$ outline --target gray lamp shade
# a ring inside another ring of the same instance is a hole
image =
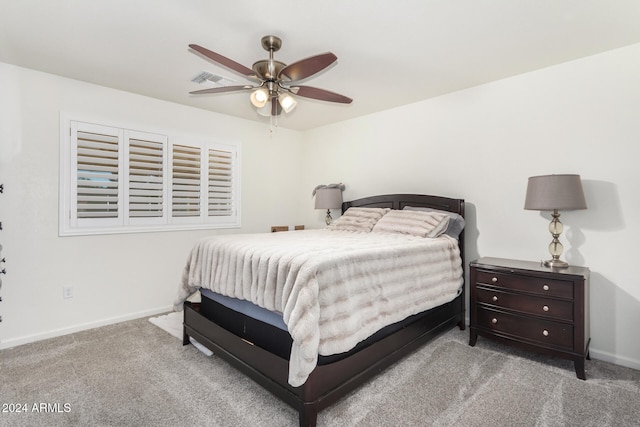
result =
[[[552,175],[536,176],[528,178],[528,183],[524,209],[531,210],[575,210],[587,208],[584,194],[580,179],[580,175],[560,174],[562,175]]]
[[[341,207],[342,203],[342,190],[339,188],[317,188],[315,194],[315,209],[337,209]]]

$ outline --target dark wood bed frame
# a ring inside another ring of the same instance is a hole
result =
[[[463,285],[463,292],[451,302],[414,316],[414,320],[397,331],[338,361],[317,366],[302,387],[293,387],[288,384],[288,359],[276,355],[233,334],[200,313],[200,305],[184,302],[183,344],[189,344],[189,336],[195,339],[288,404],[298,410],[300,427],[315,426],[318,412],[332,404],[382,371],[446,330],[458,325],[461,330],[465,330],[465,294]],[[351,207],[385,207],[402,210],[405,206],[429,207],[457,213],[464,216],[464,200],[435,196],[407,194],[392,194],[365,198],[343,203],[342,212]],[[464,267],[464,234],[460,234],[460,249]]]

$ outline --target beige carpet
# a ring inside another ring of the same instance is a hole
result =
[[[166,314],[154,317],[149,318],[149,321],[171,335],[177,338],[182,341],[183,337],[183,312],[172,312]]]
[[[0,351],[0,404],[25,404],[25,412],[0,412],[0,426],[297,426],[297,413],[230,366],[214,356],[208,358],[191,345],[183,346],[180,341],[144,318]],[[468,332],[453,329],[383,373],[319,415],[318,426],[640,426],[640,372],[594,360],[587,362],[587,381],[577,380],[571,362],[518,352],[480,338],[475,348],[467,346]]]
[[[182,342],[183,338],[183,320],[184,312],[172,312],[167,314],[150,318],[149,321],[171,335],[177,338]],[[198,342],[193,337],[189,337],[191,343],[206,356],[211,356],[213,352]]]

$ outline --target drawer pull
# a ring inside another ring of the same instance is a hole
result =
[[[545,337],[549,335],[549,332],[547,330],[543,330],[542,334],[544,335],[542,336],[546,336]]]
[[[498,282],[498,278],[496,277],[494,277],[491,279],[492,283],[496,283]]]
[[[544,285],[543,286],[543,290],[548,291],[550,289],[548,285],[546,284]]]
[[[497,319],[496,318],[492,318],[491,322],[493,323],[491,324],[496,324],[497,323]]]
[[[549,311],[549,307],[546,305],[545,305],[542,307],[543,311],[547,312]]]
[[[492,298],[492,301],[496,302],[498,299],[498,297],[494,295]]]

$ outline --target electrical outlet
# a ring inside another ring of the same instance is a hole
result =
[[[71,286],[64,286],[63,289],[63,298],[66,299],[73,298],[73,287]]]

